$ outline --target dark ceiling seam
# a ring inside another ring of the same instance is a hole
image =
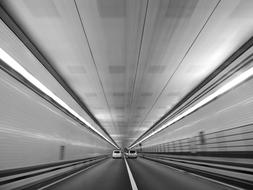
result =
[[[71,96],[77,103],[101,129],[110,139],[114,142],[113,140],[108,133],[102,126],[99,121],[95,118],[91,111],[90,111],[86,105],[65,80],[49,62],[47,58],[41,53],[37,47],[32,41],[25,33],[24,31],[15,21],[8,13],[2,5],[1,3],[0,6],[0,18],[17,37],[29,50],[45,68],[58,82]]]
[[[147,15],[148,10],[149,0],[147,0],[145,11],[144,21],[143,22],[141,36],[139,48],[137,61],[137,65],[135,71],[133,83],[132,88],[131,94],[131,98],[129,104],[129,112],[131,112],[132,105],[134,97],[134,93],[135,89],[137,76],[140,60],[140,56],[142,48],[142,46],[144,35],[145,28]],[[129,124],[129,119],[131,118],[128,118],[128,122]]]
[[[134,96],[134,93],[136,81],[138,70],[139,65],[140,55],[142,44],[143,39],[144,35],[144,31],[146,22],[147,13],[149,2],[149,0],[147,0],[146,6],[145,9],[145,13],[142,27],[140,41],[139,49],[138,54],[137,63],[135,71],[134,78],[132,85],[131,96],[128,108],[128,112],[130,116],[132,104]],[[131,117],[128,116],[128,127],[129,125],[129,124]],[[138,32],[140,30],[137,30],[137,34]]]
[[[108,99],[107,99],[105,91],[103,85],[101,78],[99,74],[97,66],[95,60],[90,44],[88,38],[86,31],[84,27],[84,24],[82,19],[77,5],[76,0],[74,0],[75,7],[78,14],[79,19],[82,27],[83,32],[87,41],[88,46],[92,59],[93,63],[95,67],[96,71],[99,81],[100,84],[103,92],[104,97],[106,101],[108,109],[110,113],[111,119],[113,123],[114,127],[116,127],[115,123],[112,116],[111,109],[109,105]],[[103,129],[107,132],[106,133],[114,143],[118,146],[116,142],[114,140],[109,134],[106,130],[105,128]]]
[[[140,56],[142,48],[142,46],[144,35],[145,28],[147,15],[148,8],[149,2],[149,0],[147,0],[146,8],[145,13],[144,21],[143,23],[141,36],[140,45],[138,53],[137,64],[135,72],[135,76],[134,78],[132,91],[130,104],[130,108],[131,110],[132,103],[133,101],[135,88],[136,84],[136,80],[139,66],[140,60]]]
[[[185,58],[188,54],[191,49],[198,38],[200,34],[203,30],[204,28],[207,24],[213,14],[220,3],[222,1],[220,0],[219,1],[215,6],[211,13],[208,17],[207,19],[198,33],[188,49],[187,50],[183,57],[179,63],[171,76],[166,83],[162,90],[159,94],[155,101],[148,112],[147,113],[141,123],[142,124],[145,120],[148,115],[152,110],[155,105],[162,94],[166,88],[170,81],[177,71],[181,65]],[[159,124],[162,120],[179,107],[179,105],[183,104],[184,103],[180,101],[180,102],[176,104],[173,108],[166,113],[157,121],[146,131],[135,140],[130,146],[132,145],[142,138]],[[183,97],[182,101],[184,99]]]

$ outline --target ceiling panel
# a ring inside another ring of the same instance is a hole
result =
[[[126,147],[153,125],[158,119],[175,105],[252,35],[253,23],[253,0],[211,0],[121,0],[5,0],[1,3],[43,54],[65,79],[86,104],[94,115],[117,142]]]
[[[141,32],[145,16],[145,9],[148,1],[116,1],[111,0],[107,1],[99,0],[95,1],[91,0],[89,1],[77,1],[77,3],[80,13],[89,41],[98,71],[99,76],[100,76],[110,111],[112,118],[112,124],[118,127],[118,136],[125,135],[131,119],[129,106],[132,94],[132,85],[134,81],[135,73],[137,67],[138,49],[140,46],[141,36]]]

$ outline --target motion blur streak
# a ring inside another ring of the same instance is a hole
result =
[[[25,136],[30,138],[34,138],[44,140],[51,141],[55,141],[67,143],[73,145],[86,147],[87,145],[88,144],[77,141],[74,141],[62,138],[55,136],[43,134],[42,133],[32,132],[22,130],[22,131],[17,129],[5,128],[0,127],[0,132],[3,133],[14,134],[20,136]]]
[[[102,134],[93,127],[92,127],[90,123],[89,123],[82,117],[71,108],[63,101],[58,97],[44,85],[34,77],[26,70],[16,61],[1,48],[0,49],[0,59],[1,59],[13,69],[20,74],[26,79],[38,88],[44,93],[50,97],[77,118],[81,121],[92,130],[96,133],[103,137],[105,140],[117,148],[117,147],[114,143],[109,140]]]
[[[138,144],[144,141],[150,137],[157,133],[176,122],[195,111],[199,108],[205,105],[213,100],[219,96],[225,93],[248,79],[253,76],[253,67],[242,73],[238,76],[233,79],[226,84],[221,87],[213,93],[186,111],[172,120],[171,120],[167,123],[163,125],[159,128],[148,135],[142,139],[131,146],[130,148],[132,148]]]

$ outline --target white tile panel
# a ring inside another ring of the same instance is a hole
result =
[[[59,161],[60,146],[64,145],[66,149],[64,159],[67,160],[89,157],[110,152],[113,147],[108,143],[92,133],[82,126],[70,118],[55,107],[42,98],[12,77],[0,70],[0,85],[1,97],[0,102],[1,106],[0,113],[0,170],[34,165]]]
[[[225,0],[221,1],[215,0],[158,0],[154,1],[138,0],[107,0],[85,0],[37,1],[5,0],[1,2],[10,14],[42,52],[88,106],[92,112],[110,133],[125,136],[120,142],[127,144],[145,131],[137,129],[147,129],[165,113],[169,110],[246,41],[251,37],[253,29],[252,11],[253,5],[253,0]],[[33,56],[14,40],[12,35],[7,35],[6,29],[2,23],[1,34],[1,45],[37,77],[81,114],[86,117],[82,111],[58,85],[39,63],[34,60]],[[124,96],[119,95],[120,92],[125,92]],[[125,109],[115,109],[123,106]]]

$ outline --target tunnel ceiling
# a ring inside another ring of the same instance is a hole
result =
[[[222,1],[213,0],[84,0],[5,0],[0,2],[4,8],[64,79],[87,106],[92,113],[120,147],[129,145],[147,130],[216,68],[252,35],[252,26],[249,27],[249,19],[253,18],[247,14],[252,12],[248,7],[253,1],[226,0]]]

